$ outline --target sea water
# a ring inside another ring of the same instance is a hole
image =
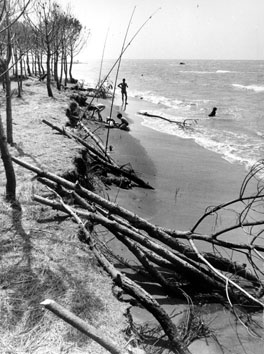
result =
[[[231,163],[243,164],[247,169],[264,157],[264,61],[241,61],[191,60],[182,61],[176,60],[133,60],[123,59],[119,70],[118,83],[125,77],[128,84],[128,96],[135,97],[152,103],[152,109],[147,114],[161,116],[170,120],[188,123],[188,127],[184,129],[178,125],[157,117],[140,116],[143,120],[142,124],[152,129],[160,131],[186,139],[192,139],[199,145],[220,155]],[[75,65],[74,70],[75,77],[85,80],[91,86],[95,85],[98,81],[100,69],[100,61]],[[113,67],[114,61],[107,60],[103,63],[101,75],[102,80],[109,71]],[[107,79],[114,82],[116,73],[116,66]],[[213,107],[217,107],[216,117],[207,117]]]

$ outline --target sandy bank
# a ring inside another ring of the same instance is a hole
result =
[[[0,349],[1,354],[14,353],[81,353],[100,354],[109,352],[98,344],[42,308],[40,303],[47,298],[53,299],[104,332],[122,348],[126,344],[122,331],[125,325],[123,314],[126,307],[115,298],[112,292],[112,280],[98,268],[93,256],[86,247],[81,244],[77,238],[78,226],[70,220],[64,218],[62,214],[32,201],[32,193],[50,196],[50,192],[32,178],[35,174],[15,164],[17,184],[17,198],[23,211],[16,214],[5,200],[5,175],[1,158],[0,161],[0,222],[1,228],[0,251],[0,305],[1,315],[0,334],[1,332]],[[15,93],[12,100],[14,140],[17,146],[10,149],[13,155],[29,163],[59,175],[73,168],[73,159],[81,149],[77,143],[56,133],[49,127],[42,123],[42,118],[63,128],[66,122],[65,110],[68,106],[69,98],[64,92],[60,93],[54,88],[54,99],[48,97],[45,83],[41,83],[36,79],[24,81],[24,91],[21,98],[17,98]],[[5,116],[2,108],[1,115],[5,123]]]

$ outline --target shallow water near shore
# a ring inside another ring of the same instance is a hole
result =
[[[147,181],[155,188],[153,191],[136,188],[127,191],[121,190],[114,195],[114,200],[156,225],[181,230],[189,230],[203,213],[207,206],[219,204],[238,196],[240,185],[246,173],[245,167],[236,164],[232,164],[223,159],[219,155],[197,145],[191,140],[183,140],[179,137],[156,131],[142,125],[142,117],[137,115],[137,109],[152,109],[153,105],[142,100],[130,99],[126,112],[130,121],[130,133],[115,131],[110,137],[110,142],[113,147],[112,155],[122,164],[130,162],[143,179]],[[211,304],[202,307],[201,312],[204,321],[215,333],[228,352],[236,354],[241,352],[240,341],[244,342],[250,353],[261,353],[260,340],[254,340],[243,326],[237,323],[235,317],[218,305]],[[176,299],[170,302],[160,289],[154,288],[151,283],[141,283],[150,292],[170,315],[174,310],[178,312],[185,309],[186,305]],[[191,347],[194,353],[222,353],[222,350],[213,339],[196,341]],[[149,321],[153,323],[154,318],[141,308],[133,306],[132,313],[136,322],[143,324]],[[117,253],[134,263],[125,246],[114,242],[111,246]],[[214,223],[210,220],[200,229],[205,232],[211,231]],[[197,242],[199,250],[212,250],[208,245]],[[262,313],[255,317],[262,326]],[[240,237],[240,233],[234,233],[231,237]],[[246,262],[245,256],[237,261]],[[232,220],[232,215],[229,215],[228,221]],[[176,324],[181,316],[175,318]],[[117,103],[121,102],[117,98]]]
[[[264,149],[264,69],[264,61],[248,61],[186,60],[183,65],[177,60],[131,60],[123,59],[120,70],[119,78],[125,77],[128,84],[128,95],[152,103],[152,108],[149,113],[166,117],[172,120],[182,121],[188,119],[193,120],[193,129],[184,131],[177,126],[158,118],[144,117],[143,124],[153,129],[186,139],[191,139],[201,146],[218,154],[229,162],[241,164],[247,168],[263,157]],[[100,64],[98,60],[87,63],[79,64],[74,68],[76,77],[83,80],[92,85],[97,82]],[[115,61],[106,60],[103,65],[102,78],[107,74]],[[208,115],[214,106],[218,108],[216,117],[209,119]],[[115,68],[107,79],[113,82],[115,78]]]
[[[208,206],[220,204],[237,197],[244,177],[249,166],[261,158],[263,149],[262,136],[263,128],[261,103],[263,92],[260,82],[261,72],[257,73],[255,65],[263,66],[260,62],[243,62],[236,68],[228,66],[229,62],[198,63],[191,68],[189,63],[183,66],[176,62],[170,64],[162,60],[161,64],[172,70],[178,70],[178,82],[167,75],[167,81],[161,84],[157,77],[153,77],[160,63],[153,61],[132,63],[124,61],[120,77],[125,77],[129,83],[129,103],[125,112],[130,120],[130,133],[118,132],[118,143],[110,136],[110,142],[113,146],[113,157],[118,159],[122,163],[131,163],[138,173],[154,187],[155,191],[147,191],[136,189],[129,191],[119,191],[114,197],[117,202],[157,225],[180,230],[189,230]],[[212,340],[195,342],[191,347],[193,353],[239,353],[244,350],[248,353],[261,354],[262,350],[261,340],[241,325],[234,316],[220,306],[212,304],[202,307],[202,318],[214,332],[223,346],[223,350]],[[182,120],[189,118],[197,121],[190,130],[184,131],[169,123],[159,119],[138,115],[142,110],[173,119]],[[155,296],[169,314],[175,309],[183,309],[185,305],[179,305],[178,300],[168,303],[167,298],[156,290]],[[142,323],[154,319],[140,308],[133,307],[133,315]],[[125,257],[128,253],[123,245],[113,244],[114,250]],[[207,116],[212,106],[217,106],[219,110],[215,119],[209,119]],[[210,221],[202,226],[201,231],[208,232],[216,225]],[[149,70],[151,92],[147,92],[145,85],[147,74],[143,70]],[[262,314],[258,314],[255,318],[262,329]],[[210,250],[205,244],[197,243],[200,250]],[[155,92],[157,88],[169,89],[167,93]],[[121,97],[117,92],[115,104],[121,104]],[[134,73],[142,72],[144,79],[138,77]],[[231,237],[239,239],[240,234],[236,232]],[[238,73],[243,69],[246,73],[243,77]],[[245,256],[237,261],[244,262]],[[129,70],[125,71],[126,65],[130,66]],[[133,93],[133,86],[138,88]],[[137,86],[140,79],[143,83]],[[227,218],[232,221],[232,215]],[[168,92],[174,96],[169,97]]]

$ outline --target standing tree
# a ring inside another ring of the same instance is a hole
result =
[[[66,87],[68,80],[68,75],[71,82],[73,81],[72,72],[73,58],[78,54],[85,44],[90,32],[86,30],[77,19],[70,14],[69,10],[66,12],[55,2],[51,0],[46,1],[42,0],[36,0],[35,5],[35,11],[31,16],[27,16],[27,20],[32,30],[33,45],[31,50],[32,60],[32,71],[47,79],[47,88],[49,97],[53,97],[51,86],[52,72],[53,71],[57,89],[60,90],[62,85],[62,79]],[[41,63],[46,59],[46,72]],[[38,70],[36,69],[38,65]]]
[[[14,73],[18,86],[18,97],[21,97],[22,93],[23,78],[28,76],[27,75],[26,67],[24,58],[25,58],[27,53],[30,48],[28,38],[29,35],[28,28],[23,22],[18,22],[12,27],[13,47],[13,51],[14,69],[15,67]]]
[[[5,7],[5,13],[6,35],[6,39],[7,37],[6,46],[6,58],[3,63],[4,64],[5,76],[6,98],[6,115],[7,137],[7,142],[12,145],[13,145],[13,125],[12,121],[13,121],[12,117],[11,88],[11,84],[9,72],[9,64],[11,60],[12,56],[12,45],[11,41],[10,22],[9,18],[10,14],[9,6],[8,2],[6,2]]]
[[[0,3],[0,33],[2,41],[0,47],[0,76],[5,84],[6,92],[6,117],[7,137],[5,134],[1,118],[0,119],[0,147],[1,157],[3,161],[7,181],[6,186],[6,199],[9,201],[16,201],[16,179],[14,170],[7,143],[13,144],[13,134],[12,113],[11,90],[11,85],[9,73],[9,65],[12,55],[12,50],[11,29],[12,27],[24,13],[31,0],[30,0],[20,8],[19,14],[13,19],[10,9],[14,10],[21,5],[19,1],[13,2],[2,0]]]
[[[12,1],[2,0],[0,3],[0,9],[2,10],[0,16],[0,26],[1,30],[0,33],[2,41],[0,47],[0,58],[1,76],[2,76],[6,91],[6,124],[7,142],[12,145],[13,143],[12,113],[11,94],[10,68],[9,67],[11,61],[12,55],[12,46],[11,29],[14,25],[25,12],[31,0],[29,0],[21,9],[21,4],[17,1]],[[19,14],[15,16],[16,11],[20,7]]]
[[[69,79],[72,84],[74,81],[72,74],[72,70],[74,58],[77,54],[78,55],[84,46],[90,34],[90,30],[87,30],[86,27],[83,27],[79,20],[70,15],[69,14],[68,20],[69,24],[68,45],[68,51],[70,59],[69,62]]]
[[[34,14],[36,17],[36,21],[32,18],[27,17],[37,40],[39,47],[43,49],[46,59],[46,67],[47,91],[49,97],[53,97],[53,94],[51,86],[51,60],[53,53],[52,48],[54,47],[54,43],[57,36],[56,16],[58,5],[50,0],[46,1],[39,0],[35,4],[35,10]],[[42,54],[39,59],[43,60],[42,59]]]
[[[10,154],[8,148],[7,141],[4,130],[1,117],[0,118],[0,146],[1,158],[2,158],[5,170],[7,184],[6,182],[6,199],[9,201],[15,201],[16,199],[16,179],[14,170]]]

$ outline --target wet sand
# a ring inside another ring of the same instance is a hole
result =
[[[133,210],[157,225],[180,230],[186,230],[190,229],[208,206],[220,204],[238,196],[240,187],[246,172],[242,166],[233,165],[224,160],[220,156],[201,147],[191,140],[184,139],[156,131],[142,125],[143,118],[136,113],[141,110],[152,110],[151,104],[138,100],[130,100],[125,113],[130,121],[130,133],[124,132],[116,129],[110,132],[109,144],[113,146],[113,157],[120,163],[130,163],[139,175],[154,187],[154,191],[138,189],[130,191],[120,191],[117,200],[124,206],[128,203],[133,206]],[[134,200],[134,206],[132,203],[130,199]]]
[[[117,162],[121,164],[130,163],[140,177],[153,186],[155,190],[149,190],[138,188],[109,192],[112,198],[122,206],[145,218],[154,224],[173,229],[182,230],[189,230],[203,213],[208,206],[216,205],[238,197],[241,184],[247,173],[242,166],[230,164],[218,155],[199,146],[191,140],[187,140],[152,130],[142,125],[143,118],[136,113],[141,110],[150,110],[154,108],[151,104],[140,100],[130,99],[125,112],[118,105],[116,109],[126,115],[130,123],[130,133],[114,129],[110,132],[109,143],[113,148],[112,155]],[[240,353],[242,349],[241,342],[243,343],[244,349],[255,354],[262,353],[260,342],[252,338],[241,324],[236,324],[233,316],[219,305],[210,305],[203,308],[203,317],[206,323],[210,323],[210,328],[214,330],[217,337],[229,352]],[[190,347],[192,353],[222,353],[222,349],[210,338],[209,341],[201,340],[194,342]],[[155,288],[155,297],[164,307],[169,314],[176,308],[178,312],[184,306],[179,304],[168,302],[161,293]],[[141,308],[133,307],[133,315],[137,321],[153,320],[152,316],[144,312]],[[199,229],[204,232],[209,232],[213,226],[210,220]],[[125,246],[113,244],[114,249],[118,248],[121,253],[125,255],[126,251]],[[260,321],[260,316],[255,317]]]

